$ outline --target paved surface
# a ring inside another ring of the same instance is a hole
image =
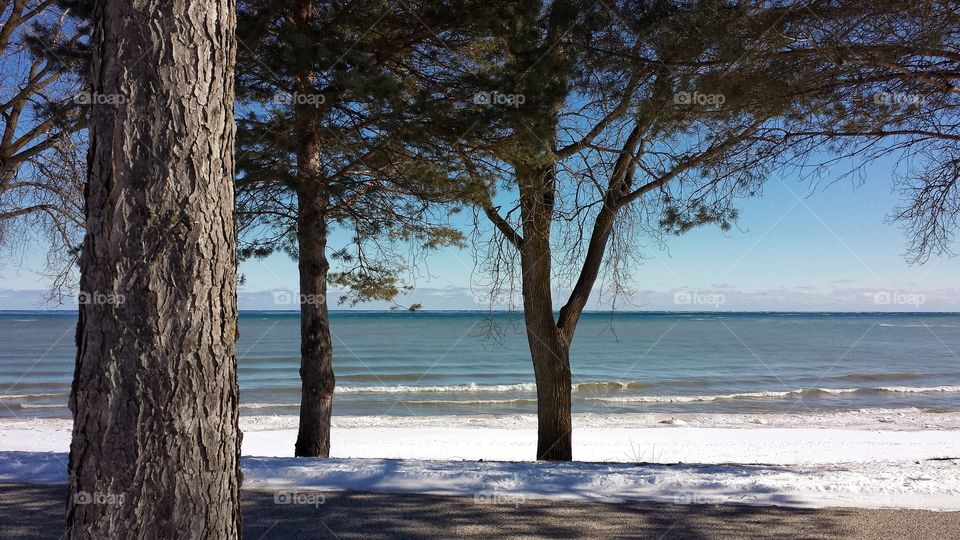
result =
[[[727,505],[673,505],[649,503],[593,503],[529,500],[476,501],[472,498],[419,495],[394,495],[347,492],[329,493],[300,491],[290,504],[276,504],[274,492],[244,491],[244,531],[246,539],[353,538],[690,538],[850,538],[941,539],[960,538],[960,512],[935,512],[911,510],[834,509],[805,509]],[[65,487],[0,485],[0,538],[58,538],[62,536]]]

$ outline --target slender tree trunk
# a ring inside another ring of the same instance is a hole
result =
[[[329,457],[330,445],[330,428],[335,379],[332,363],[332,344],[326,298],[329,263],[326,255],[329,196],[320,163],[322,139],[316,123],[319,112],[315,105],[308,103],[295,103],[294,108],[297,141],[298,251],[300,287],[301,335],[301,400],[298,436],[295,446],[295,455],[299,457]],[[301,0],[294,6],[292,15],[297,25],[307,30],[311,27],[316,4],[307,0]],[[315,93],[315,72],[307,68],[293,80],[296,93],[306,96]]]
[[[335,378],[332,363],[332,344],[326,298],[329,264],[326,256],[327,230],[325,211],[327,203],[325,191],[314,186],[299,193],[299,213],[298,224],[301,321],[301,364],[300,373],[302,384],[299,431],[295,447],[295,456],[329,457],[330,448],[330,428]]]
[[[551,287],[551,259],[550,234],[552,214],[554,181],[552,167],[539,167],[532,170],[518,169],[518,182],[521,193],[521,208],[523,223],[523,241],[521,248],[522,285],[526,328],[536,378],[538,411],[538,460],[568,461],[572,459],[571,376],[568,348],[554,320]]]
[[[86,197],[86,232],[80,265],[82,298],[77,335],[78,351],[70,404],[74,419],[68,478],[67,536],[71,538],[236,538],[241,534],[238,405],[235,345],[237,334],[235,236],[233,217],[234,127],[233,120],[234,4],[231,0],[126,2],[105,0],[97,2],[94,19],[92,78],[93,106],[90,126],[89,175]]]

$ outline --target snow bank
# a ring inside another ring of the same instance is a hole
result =
[[[933,414],[916,410],[872,412],[781,415],[575,415],[574,458],[581,461],[673,463],[808,464],[880,461],[895,462],[960,456],[960,415],[955,413]],[[534,459],[536,440],[536,418],[528,415],[472,417],[334,417],[331,456],[349,458],[429,459],[527,461]],[[71,423],[67,420],[0,420],[0,451],[67,452],[69,445]],[[244,431],[243,456],[291,457],[296,437],[296,416],[264,417],[241,417],[241,427]]]
[[[243,457],[244,488],[274,490],[295,501],[308,492],[350,490],[390,493],[424,493],[473,497],[478,504],[522,505],[529,499],[609,501],[642,500],[684,504],[721,504],[726,503],[812,507],[915,508],[937,510],[960,510],[960,462],[955,460],[908,463],[874,463],[816,466],[735,465],[727,464],[705,466],[595,463],[531,463],[413,460],[273,458]],[[61,484],[66,482],[66,453],[0,452],[0,482]]]
[[[296,436],[296,417],[242,417],[245,487],[290,490],[358,490],[393,493],[429,493],[474,496],[479,503],[518,504],[529,498],[612,500],[638,499],[678,503],[736,503],[806,506],[896,507],[960,511],[960,414],[902,410],[855,411],[851,413],[735,415],[575,415],[574,463],[556,464],[522,463],[535,457],[536,420],[533,416],[389,417],[335,417],[330,461],[290,458]],[[0,482],[64,483],[71,425],[68,420],[15,419],[0,421]]]

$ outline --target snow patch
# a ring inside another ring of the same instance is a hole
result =
[[[267,458],[243,457],[244,488],[284,491],[305,490],[335,491],[348,490],[388,493],[423,493],[473,497],[478,504],[521,504],[530,499],[610,501],[640,500],[684,504],[719,504],[728,503],[806,507],[918,508],[936,510],[960,510],[960,463],[956,460],[892,464],[855,464],[820,466],[737,465],[660,465],[612,463],[532,463],[362,459]],[[66,453],[0,452],[0,483],[64,484],[66,480]]]

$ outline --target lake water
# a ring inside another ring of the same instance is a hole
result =
[[[931,410],[960,410],[960,314],[696,313],[588,313],[581,319],[571,355],[575,412],[611,413],[644,412],[797,412],[913,407]],[[337,383],[335,415],[418,415],[534,413],[535,409],[533,374],[520,314],[470,312],[336,312],[331,315]],[[67,402],[75,359],[75,313],[0,312],[0,417],[69,417]],[[296,415],[299,401],[299,318],[296,313],[242,312],[238,353],[242,415]]]

